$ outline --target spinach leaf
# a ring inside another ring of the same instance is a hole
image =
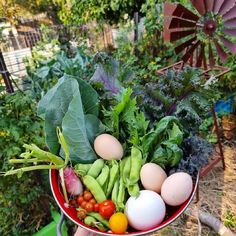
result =
[[[73,79],[69,78],[62,78],[58,83],[60,84],[53,88],[54,90],[50,90],[46,95],[48,98],[48,104],[44,103],[44,105],[48,105],[42,109],[46,109],[45,118],[45,122],[46,142],[48,147],[50,151],[54,154],[58,154],[60,147],[60,143],[59,145],[58,140],[56,132],[56,128],[57,126],[61,127],[62,121],[63,118],[68,109],[70,103],[78,90],[79,92],[79,87],[77,81]],[[47,101],[47,97],[44,101],[44,102]]]
[[[67,142],[70,152],[70,158],[76,162],[81,161],[79,162],[86,163],[92,162],[97,159],[96,155],[91,146],[89,142],[89,140],[86,127],[85,118],[80,92],[81,91],[77,90],[74,96],[62,121],[62,128],[63,134]]]

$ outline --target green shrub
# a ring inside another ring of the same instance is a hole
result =
[[[0,236],[19,235],[31,235],[39,228],[50,220],[47,192],[42,186],[41,177],[41,172],[25,173],[19,181],[16,176],[0,177]],[[10,167],[8,163],[8,160],[13,157],[17,157],[23,151],[22,147],[23,143],[34,143],[40,147],[44,147],[43,126],[40,118],[35,114],[36,108],[36,104],[30,92],[23,93],[19,91],[14,94],[7,94],[1,95],[0,100],[0,170],[3,172]]]

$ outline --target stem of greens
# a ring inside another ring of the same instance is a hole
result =
[[[63,168],[59,170],[59,174],[61,179],[61,184],[63,193],[66,203],[70,203],[69,202],[66,189],[64,177],[64,168]]]

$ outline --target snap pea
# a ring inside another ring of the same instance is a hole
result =
[[[138,183],[136,183],[136,184],[128,186],[128,192],[130,196],[138,197],[136,196],[138,196],[140,191]]]
[[[99,213],[93,212],[87,212],[87,215],[93,217],[100,222],[105,226],[108,228],[109,228],[109,222],[102,217]]]
[[[119,186],[117,201],[118,208],[123,210],[124,209],[124,205],[125,191],[125,186],[121,178],[120,177]]]
[[[99,159],[95,161],[92,165],[87,174],[88,175],[93,176],[91,177],[97,178],[101,171],[104,165],[104,161],[103,159]]]
[[[90,168],[91,168],[92,164],[76,164],[74,170],[75,168],[76,173],[83,177],[84,176],[86,175]]]
[[[137,183],[140,178],[140,172],[142,165],[143,159],[142,161],[142,156],[141,152],[138,148],[134,147],[132,147],[131,152],[131,169],[129,179],[131,185]]]
[[[112,190],[112,193],[111,198],[114,203],[117,203],[117,200],[119,188],[119,180],[117,177],[117,181],[116,179],[114,186]]]
[[[106,196],[109,197],[113,188],[115,182],[118,176],[119,170],[119,166],[117,162],[114,162],[110,170],[109,179],[108,185],[106,193]]]
[[[125,158],[126,160],[124,163],[123,174],[121,171],[122,178],[124,183],[127,184],[129,181],[130,172],[131,164],[131,157],[127,157]]]
[[[87,175],[83,177],[83,182],[85,185],[91,192],[94,197],[98,203],[100,203],[106,200],[106,197],[104,192],[97,181],[91,176]]]
[[[96,181],[97,179],[97,181],[104,191],[107,189],[105,187],[106,183],[107,182],[108,182],[110,168],[109,170],[109,167],[106,165],[105,164],[101,172],[97,178]]]

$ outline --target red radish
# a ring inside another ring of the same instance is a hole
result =
[[[79,178],[74,171],[73,168],[67,167],[64,170],[64,179],[67,192],[73,195],[81,195],[83,192],[83,187],[81,182]]]

